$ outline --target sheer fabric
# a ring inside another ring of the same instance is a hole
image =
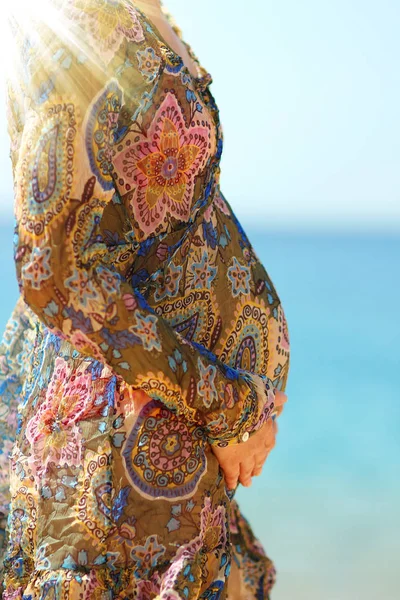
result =
[[[220,162],[223,140],[218,108],[210,89],[212,79],[187,46],[200,69],[195,78],[133,1],[121,0],[47,0],[36,14],[10,16],[14,66],[6,87],[15,201],[15,260],[21,296],[3,338],[0,428],[5,473],[10,452],[11,478],[1,475],[1,512],[7,519],[8,544],[4,564],[4,598],[225,598],[231,560],[238,562],[248,598],[267,598],[276,571],[225,486],[223,476],[210,447],[238,443],[245,432],[254,433],[272,414],[276,389],[285,389],[289,364],[289,341],[285,316],[278,294],[220,187]],[[149,394],[149,404],[139,411],[134,400],[138,388]]]

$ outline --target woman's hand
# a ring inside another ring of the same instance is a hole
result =
[[[224,448],[212,445],[212,449],[224,473],[227,487],[229,489],[235,489],[239,481],[243,486],[250,486],[252,482],[252,477],[260,475],[264,464],[267,458],[269,453],[275,445],[276,441],[277,426],[276,419],[269,418],[264,425],[245,442],[228,446]],[[278,414],[282,413],[283,405],[287,400],[287,395],[276,389],[275,400],[275,409],[278,409]]]

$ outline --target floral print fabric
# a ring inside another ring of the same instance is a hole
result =
[[[289,364],[289,340],[284,312],[277,292],[219,186],[223,138],[218,109],[210,89],[211,77],[198,62],[199,75],[195,78],[134,3],[127,0],[47,0],[46,14],[33,14],[29,29],[21,18],[9,19],[18,59],[6,90],[16,213],[15,258],[21,297],[7,327],[2,348],[0,423],[4,457],[10,454],[10,482],[0,479],[0,510],[7,519],[8,544],[4,562],[4,599],[116,598],[168,599],[225,598],[232,559],[239,565],[245,598],[267,598],[276,572],[226,488],[211,446],[239,443],[244,432],[254,433],[272,414],[276,389],[285,390]],[[138,388],[148,393],[149,403],[141,410],[136,402]]]

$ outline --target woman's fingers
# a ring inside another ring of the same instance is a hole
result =
[[[269,419],[265,425],[265,435],[263,441],[264,450],[267,450],[269,453],[273,449],[276,443],[276,435],[278,430],[278,426],[276,420]]]
[[[254,457],[253,459],[243,462],[240,465],[240,475],[239,480],[242,485],[246,487],[250,486],[252,482],[252,474],[254,469],[255,463]]]
[[[254,466],[253,472],[252,475],[256,475],[256,471],[260,471],[263,467],[265,463],[269,453],[269,451],[267,448],[263,448],[255,455]],[[257,472],[257,474],[261,474],[259,473]]]
[[[212,450],[216,457],[223,472],[227,488],[231,490],[236,488],[239,482],[246,487],[251,485],[253,476],[260,475],[264,463],[269,453],[275,445],[275,439],[277,428],[276,419],[268,419],[258,431],[254,432],[248,441],[243,444],[235,444],[226,447],[212,446]],[[278,402],[282,403],[286,402],[286,394],[278,393]]]
[[[262,473],[263,465],[259,466],[256,465],[253,471],[252,476],[260,476]]]
[[[255,456],[255,463],[254,469],[252,475],[256,476],[260,475],[266,461],[269,455],[270,451],[270,447],[267,446],[261,447]]]
[[[233,490],[237,487],[240,474],[240,468],[238,464],[236,465],[227,466],[222,467],[224,474],[226,485],[229,490]]]

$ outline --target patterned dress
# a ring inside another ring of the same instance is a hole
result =
[[[274,413],[275,390],[285,390],[289,365],[289,340],[285,316],[277,292],[220,188],[220,163],[223,141],[218,109],[210,89],[212,79],[186,44],[199,72],[195,77],[132,0],[49,0],[30,4],[9,19],[14,60],[7,82],[7,105],[15,200],[15,261],[21,296],[6,328],[1,348],[0,447],[0,511],[4,537],[3,600],[129,600],[227,599],[227,581],[233,560],[239,567],[243,599],[268,599],[276,571],[228,490],[212,447],[244,442]],[[139,407],[137,389],[149,395],[149,404]]]

